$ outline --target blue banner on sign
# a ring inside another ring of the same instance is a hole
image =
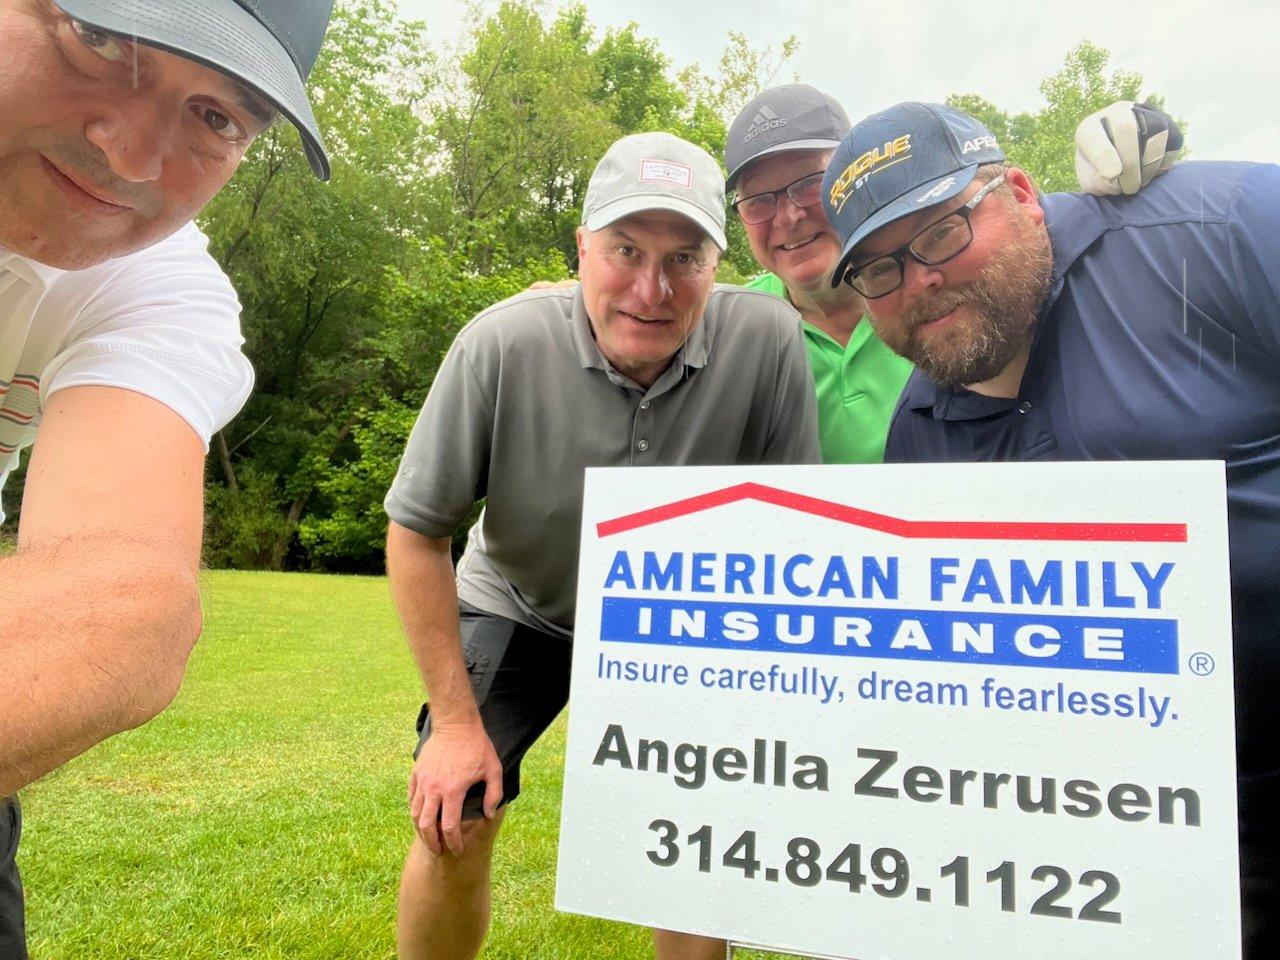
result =
[[[659,600],[607,597],[602,602],[601,641],[674,646],[831,655],[880,659],[968,663],[1157,674],[1177,674],[1179,664],[1177,622],[1171,619],[1101,617],[767,604]]]

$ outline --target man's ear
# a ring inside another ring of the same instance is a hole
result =
[[[1037,225],[1042,225],[1044,221],[1044,213],[1039,201],[1039,196],[1030,178],[1021,168],[1011,167],[1005,171],[1005,184],[1013,195],[1015,201],[1029,218]]]
[[[588,232],[584,226],[579,226],[576,231],[577,254],[579,263],[584,259],[589,243],[589,236]]]

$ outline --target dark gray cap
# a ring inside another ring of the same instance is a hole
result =
[[[272,104],[299,130],[309,162],[317,177],[329,180],[330,170],[321,136],[303,84],[315,63],[330,17],[333,0],[54,0],[63,11],[86,25],[185,57],[239,80]]]
[[[765,90],[747,104],[732,123],[726,139],[725,166],[728,172],[726,186],[731,189],[747,165],[760,157],[789,150],[830,149],[837,147],[852,125],[843,107],[832,97],[807,84],[792,84]]]

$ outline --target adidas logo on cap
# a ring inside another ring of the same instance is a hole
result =
[[[751,125],[744,138],[743,143],[748,144],[765,132],[786,126],[788,122],[786,119],[778,117],[768,106],[762,106],[753,117]]]

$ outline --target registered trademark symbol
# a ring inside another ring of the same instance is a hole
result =
[[[1202,676],[1208,676],[1214,672],[1216,665],[1214,658],[1210,655],[1201,651],[1190,656],[1188,663],[1190,670],[1197,675]]]

